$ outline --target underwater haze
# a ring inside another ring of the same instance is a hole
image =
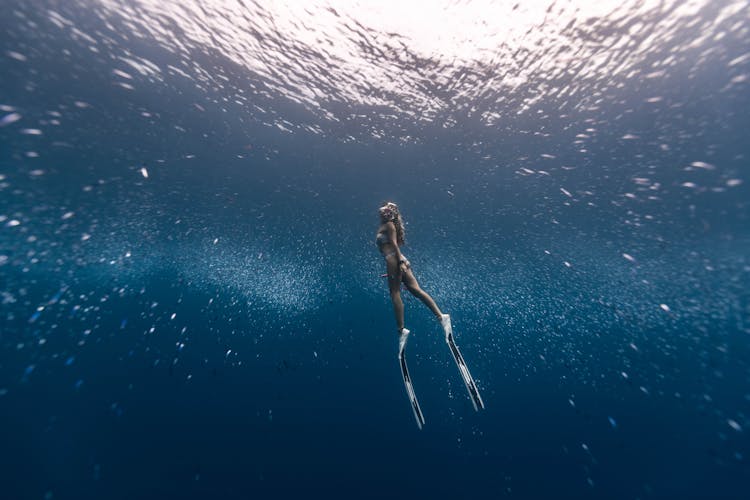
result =
[[[322,498],[746,499],[750,487],[750,3],[745,0],[451,1],[3,0],[0,21],[0,499]],[[375,244],[380,204],[396,201],[407,223],[404,250],[422,287],[452,316],[454,335],[487,407],[476,412],[438,325],[425,305],[404,291],[410,374],[426,421],[421,431],[415,422],[399,371],[397,333],[382,258]]]

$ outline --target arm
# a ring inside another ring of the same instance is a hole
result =
[[[397,234],[394,222],[388,222],[387,227],[388,236],[390,241],[393,245],[395,249],[399,264],[399,269],[405,263],[407,262],[404,256],[401,254],[399,246],[397,242]]]

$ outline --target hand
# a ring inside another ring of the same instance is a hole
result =
[[[410,264],[408,260],[405,260],[401,262],[399,267],[402,272],[406,272],[410,267]]]

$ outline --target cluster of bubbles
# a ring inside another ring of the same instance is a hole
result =
[[[321,266],[317,263],[307,264],[298,255],[278,255],[272,250],[242,247],[233,242],[225,242],[218,238],[203,245],[191,245],[176,253],[176,263],[180,273],[197,286],[210,289],[214,287],[246,299],[249,305],[256,304],[278,310],[280,314],[289,315],[304,314],[318,306],[326,295]]]

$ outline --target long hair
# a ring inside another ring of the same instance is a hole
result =
[[[397,242],[400,246],[405,244],[405,225],[401,214],[397,205],[393,202],[389,202],[385,205],[391,209],[392,217],[390,220],[394,223],[396,229],[397,235]]]

